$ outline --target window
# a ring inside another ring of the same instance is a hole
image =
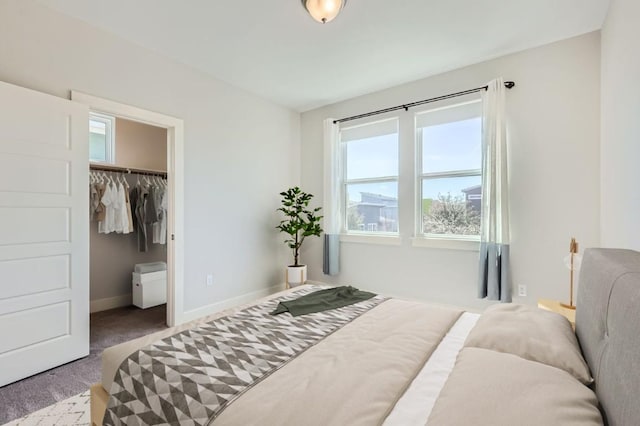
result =
[[[348,233],[362,233],[373,234],[398,233],[398,148],[399,142],[398,119],[394,118],[340,129],[340,144],[343,166],[343,202],[342,211],[344,215],[343,230]]]
[[[329,120],[325,121],[325,183],[331,186],[330,193],[325,195],[325,217],[329,217],[333,233],[344,233],[342,241],[358,243],[387,244],[401,244],[399,218],[410,217],[409,212],[414,211],[413,245],[471,250],[477,249],[481,227],[482,183],[482,101],[474,96],[453,104],[412,113],[413,120],[402,111],[393,116],[356,125],[344,122],[335,127]]]
[[[92,162],[111,163],[115,163],[115,117],[96,113],[89,113],[89,128],[90,132],[89,143],[89,160]]]
[[[417,184],[419,189],[418,218],[418,233],[425,236],[443,236],[474,238],[480,234],[482,193],[481,163],[482,113],[481,101],[474,101],[415,114],[419,171]]]

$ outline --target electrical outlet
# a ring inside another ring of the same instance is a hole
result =
[[[213,286],[214,280],[213,274],[208,274],[206,278],[206,284],[208,287]]]
[[[527,295],[527,289],[526,285],[518,285],[518,296],[521,297],[526,297]]]

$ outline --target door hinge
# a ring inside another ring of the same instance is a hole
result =
[[[175,234],[171,234],[171,240],[174,241],[175,241]]]

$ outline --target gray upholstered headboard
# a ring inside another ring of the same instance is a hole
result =
[[[640,425],[640,252],[618,249],[587,249],[584,255],[580,277],[577,301],[576,322],[576,332],[584,354],[595,380],[595,389],[607,424],[615,426]]]

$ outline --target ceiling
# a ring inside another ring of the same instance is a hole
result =
[[[304,111],[507,54],[600,29],[608,10],[609,0],[395,0],[349,0],[341,15],[332,22],[322,25],[312,20],[303,8],[300,0],[253,0],[237,1],[195,0],[186,1],[164,0],[36,0],[47,6],[209,74],[223,81],[295,110]]]

